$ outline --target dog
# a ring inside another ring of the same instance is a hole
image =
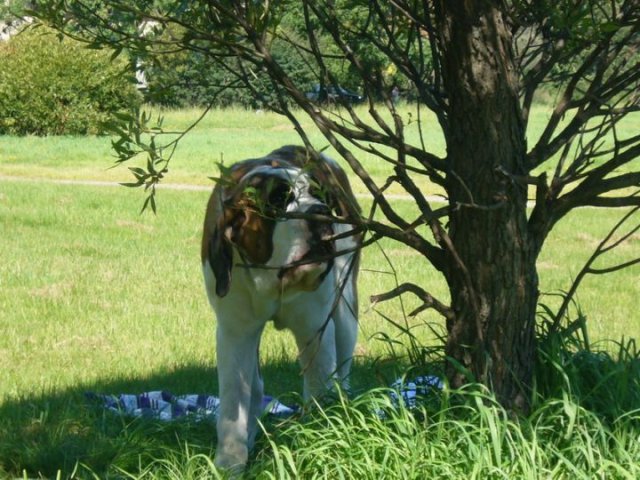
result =
[[[358,328],[357,281],[361,235],[355,228],[360,211],[346,175],[340,166],[328,157],[297,146],[285,146],[261,158],[241,161],[228,168],[218,180],[208,203],[203,232],[201,255],[206,293],[217,318],[216,337],[220,403],[217,425],[218,442],[214,463],[220,468],[243,469],[255,439],[263,396],[263,382],[259,368],[259,345],[262,332],[267,322],[273,320],[276,329],[288,329],[293,333],[299,353],[298,357],[303,373],[303,399],[320,398],[337,383],[346,390]]]

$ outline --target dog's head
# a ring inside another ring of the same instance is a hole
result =
[[[203,262],[208,260],[216,279],[216,294],[221,297],[229,292],[234,258],[234,246],[241,258],[234,261],[244,263],[247,268],[266,268],[276,270],[281,289],[314,290],[334,265],[332,256],[335,252],[332,223],[326,219],[331,216],[353,218],[359,211],[345,174],[338,165],[325,157],[309,154],[301,147],[284,147],[263,158],[240,162],[232,166],[216,186],[209,202],[202,245]]]

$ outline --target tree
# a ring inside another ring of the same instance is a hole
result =
[[[455,388],[473,379],[490,386],[505,407],[526,412],[530,401],[532,374],[535,363],[535,315],[539,292],[536,260],[552,227],[573,209],[581,206],[640,207],[640,171],[635,161],[640,154],[640,134],[621,139],[616,128],[624,117],[639,110],[640,74],[640,6],[636,0],[583,0],[535,1],[391,0],[277,1],[141,2],[64,2],[57,0],[38,3],[36,15],[65,33],[99,46],[128,50],[143,60],[174,51],[197,51],[230,76],[230,82],[214,86],[221,91],[240,85],[256,91],[256,79],[268,79],[275,93],[269,107],[289,118],[307,147],[311,145],[295,116],[300,112],[308,115],[372,194],[374,214],[363,216],[360,226],[372,240],[387,236],[417,251],[444,276],[452,296],[449,306],[433,297],[424,285],[405,284],[376,298],[385,299],[411,291],[447,320],[448,379]],[[321,84],[338,86],[337,63],[359,81],[367,97],[371,123],[348,103],[329,108],[312,103],[271,49],[275,39],[289,43]],[[411,88],[420,106],[433,111],[446,140],[447,154],[443,158],[429,151],[428,145],[411,143],[405,134],[405,122],[397,112],[390,90],[399,81]],[[547,124],[540,138],[529,147],[526,135],[529,113],[537,94],[551,82],[558,92]],[[395,182],[414,198],[421,214],[415,219],[402,218],[384,193]],[[161,179],[169,159],[152,149],[147,171],[136,170],[137,184],[152,188]],[[376,183],[358,161],[358,151],[373,153],[389,165],[390,176],[383,186]],[[149,131],[145,118],[130,121],[117,147],[123,161],[142,151],[129,141],[138,131]],[[437,210],[416,184],[421,176],[446,190],[449,208]],[[152,19],[155,32],[142,34],[137,25]],[[535,207],[527,211],[528,187],[535,189]],[[168,38],[161,32],[177,26],[182,34]]]
[[[142,103],[142,97],[133,84],[129,81],[130,73],[128,62],[121,58],[116,61],[111,60],[108,51],[87,50],[83,44],[67,39],[62,41],[51,31],[45,28],[26,30],[5,42],[0,42],[0,135],[73,135],[99,132],[101,123],[122,112],[131,112]]]

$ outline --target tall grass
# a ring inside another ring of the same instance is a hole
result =
[[[533,479],[556,478],[637,478],[640,473],[640,446],[637,442],[639,411],[618,419],[612,426],[568,398],[548,401],[540,405],[528,418],[513,419],[486,394],[475,392],[451,392],[467,401],[458,405],[450,405],[445,398],[439,412],[417,415],[402,408],[390,417],[381,419],[370,411],[372,401],[384,399],[379,392],[376,398],[361,398],[350,404],[342,404],[316,413],[315,418],[306,422],[291,423],[267,437],[266,444],[250,471],[249,477],[264,478],[354,478],[370,479],[389,478],[476,478]]]
[[[393,401],[389,389],[373,389],[351,400],[341,395],[329,406],[316,405],[305,413],[283,421],[263,420],[263,434],[244,478],[271,479],[324,478],[371,479],[471,478],[476,479],[620,478],[635,479],[640,475],[640,381],[637,352],[622,347],[614,356],[601,352],[593,355],[609,358],[594,371],[597,378],[609,377],[612,384],[622,385],[622,372],[630,371],[623,386],[636,398],[632,404],[610,392],[598,388],[575,391],[570,386],[583,382],[584,372],[579,371],[593,366],[585,351],[568,348],[556,349],[551,346],[559,340],[577,346],[583,341],[574,332],[568,336],[563,332],[554,334],[556,338],[543,338],[541,352],[547,363],[538,369],[536,399],[531,413],[525,417],[518,417],[504,410],[482,386],[470,385],[461,390],[433,390],[412,409]],[[140,479],[155,478],[183,479],[222,478],[211,462],[211,454],[192,442],[196,432],[189,432],[191,440],[174,446],[152,447],[140,454],[145,460],[127,470],[126,464],[111,468],[114,474]],[[162,437],[167,427],[154,430],[142,424],[127,435],[150,434]],[[604,402],[589,405],[589,398],[595,395]],[[101,475],[85,466],[79,466],[83,473]],[[578,368],[567,368],[567,357]],[[552,393],[557,381],[564,386]],[[433,357],[430,361],[441,362],[443,358]]]
[[[318,407],[305,417],[286,421],[276,428],[266,428],[261,448],[247,476],[258,478],[340,478],[367,479],[390,478],[473,478],[536,479],[559,478],[638,478],[640,470],[640,356],[634,342],[620,343],[614,353],[595,349],[585,341],[586,324],[580,316],[559,332],[540,331],[539,363],[536,370],[533,410],[526,416],[518,416],[504,410],[482,385],[469,385],[460,390],[431,390],[411,409],[395,402],[387,389],[372,390],[351,401],[342,396],[337,403],[327,408]],[[430,368],[443,362],[441,350],[429,349],[432,353],[427,359]]]

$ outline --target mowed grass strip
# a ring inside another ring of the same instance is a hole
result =
[[[223,162],[228,165],[243,159],[261,156],[283,145],[302,143],[293,127],[285,118],[270,112],[257,112],[241,109],[213,110],[181,141],[169,168],[168,182],[202,185],[210,184],[209,177],[218,175],[217,162]],[[136,166],[136,161],[113,169],[115,158],[110,146],[111,140],[107,137],[2,137],[0,144],[0,175],[25,177],[126,182],[133,179],[126,166]],[[164,111],[164,127],[170,131],[178,131],[188,127],[200,114],[197,110]],[[358,153],[358,158],[366,167],[372,177],[382,185],[391,171],[389,165],[368,154]],[[321,149],[328,147],[328,143],[309,119],[301,118],[301,123],[316,148]],[[423,134],[426,142],[440,154],[444,154],[444,142],[435,124]],[[407,127],[407,132],[414,141],[418,141],[418,124],[414,122]],[[441,191],[424,179],[420,179],[420,185],[429,193]],[[354,185],[358,191],[365,192],[365,187],[355,181]],[[408,107],[403,113],[408,121],[412,114]],[[145,166],[146,158],[137,160],[141,166]],[[394,186],[389,193],[401,193]],[[429,118],[428,124],[434,122],[435,118]],[[333,149],[328,149],[329,154],[334,154]]]

